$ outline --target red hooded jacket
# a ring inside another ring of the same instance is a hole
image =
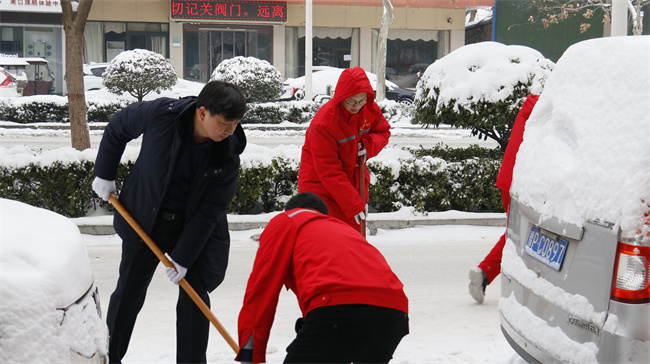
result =
[[[516,117],[504,155],[496,181],[496,186],[502,191],[502,200],[505,211],[507,212],[509,208],[510,196],[509,192],[513,177],[513,171],[516,160],[517,153],[522,142],[526,123],[533,109],[539,98],[539,95],[528,95]],[[490,252],[478,266],[485,274],[490,284],[500,273],[501,269],[502,251],[505,244],[505,232]]]
[[[239,315],[238,330],[240,347],[244,349],[252,335],[253,353],[252,362],[259,363],[264,362],[268,339],[273,322],[280,292],[284,284],[296,294],[303,317],[313,309],[325,306],[353,304],[364,304],[390,308],[408,313],[408,300],[403,290],[403,284],[393,272],[382,254],[351,227],[339,220],[312,210],[296,208],[285,212],[271,219],[260,238],[260,244],[246,289],[243,306]]]
[[[365,209],[365,203],[360,199],[359,188],[359,173],[356,164],[359,141],[365,147],[368,159],[375,156],[387,145],[390,134],[390,126],[374,99],[374,91],[364,70],[358,66],[343,71],[338,81],[333,98],[319,109],[306,132],[305,141],[302,151],[298,180],[298,192],[312,192],[322,198],[328,206],[331,216],[346,221]],[[357,114],[351,114],[340,104],[347,99],[361,92],[367,92],[368,101]],[[364,168],[367,182],[369,178],[368,170]],[[366,197],[368,187],[366,182]]]
[[[502,197],[505,211],[508,211],[509,201],[509,192],[513,177],[513,171],[516,159],[516,155],[523,140],[523,136],[526,122],[539,98],[539,95],[528,95],[517,115],[511,131],[510,138],[507,145],[495,185],[502,190]]]

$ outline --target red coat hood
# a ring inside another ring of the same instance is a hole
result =
[[[330,102],[337,104],[359,93],[364,92],[368,93],[368,104],[372,105],[375,98],[375,94],[365,71],[360,67],[352,67],[354,68],[345,69],[340,76],[336,86],[334,96]]]

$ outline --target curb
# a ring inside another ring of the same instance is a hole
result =
[[[367,228],[371,235],[375,235],[378,229],[402,229],[420,226],[449,225],[491,226],[505,226],[505,218],[501,217],[482,217],[478,218],[423,219],[405,220],[368,220],[366,224]],[[78,228],[82,234],[97,235],[109,235],[116,234],[112,224],[107,224],[77,223]],[[230,231],[240,231],[264,228],[269,221],[235,221],[228,223]]]

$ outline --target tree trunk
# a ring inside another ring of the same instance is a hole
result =
[[[386,62],[387,42],[387,36],[388,30],[394,19],[393,11],[393,7],[390,0],[383,0],[384,10],[379,35],[378,54],[377,74],[376,97],[377,102],[385,99],[386,92],[385,87]]]
[[[636,4],[633,8],[636,10],[635,15],[633,18],[633,34],[638,36],[643,35],[643,21],[644,13],[642,10],[642,4],[641,0],[637,0]]]
[[[78,5],[76,11],[72,7],[71,0],[61,0],[62,12],[62,20],[65,33],[66,75],[66,80],[68,95],[68,101],[72,147],[80,151],[90,148],[90,139],[87,121],[87,111],[83,78],[83,36],[86,22],[93,0],[78,0]]]

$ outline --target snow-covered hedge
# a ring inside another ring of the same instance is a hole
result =
[[[0,99],[0,120],[16,122],[23,124],[45,122],[52,122],[69,123],[69,118],[67,102],[67,98],[63,96],[47,96],[55,101],[36,101],[26,102],[22,99],[18,102],[8,98]],[[321,103],[304,101],[283,101],[279,102],[249,103],[248,110],[240,122],[244,124],[277,124],[287,121],[295,123],[309,123],[320,107]],[[92,101],[87,102],[88,111],[87,116],[88,122],[108,122],[116,112],[127,106],[132,102],[122,99],[98,102]],[[383,100],[379,105],[388,121],[394,123],[405,117],[410,118],[412,108],[389,100]]]
[[[499,191],[494,185],[501,158],[498,153],[478,147],[459,149],[440,146],[429,150],[394,149],[387,152],[399,153],[399,158],[374,158],[367,164],[372,177],[369,184],[370,206],[380,212],[396,211],[405,206],[411,206],[422,212],[453,210],[481,212],[501,212],[502,208]],[[71,149],[65,153],[61,151],[50,151],[36,152],[25,147],[0,148],[0,197],[21,201],[37,207],[42,207],[70,217],[85,216],[88,210],[99,205],[106,207],[106,203],[96,198],[91,188],[96,150],[88,149],[81,152]],[[261,151],[254,155],[244,155],[239,174],[239,185],[229,212],[240,214],[251,214],[281,210],[288,198],[297,192],[297,178],[299,166],[299,155],[281,155],[271,156]],[[116,181],[119,190],[138,153],[138,148],[127,147]]]

